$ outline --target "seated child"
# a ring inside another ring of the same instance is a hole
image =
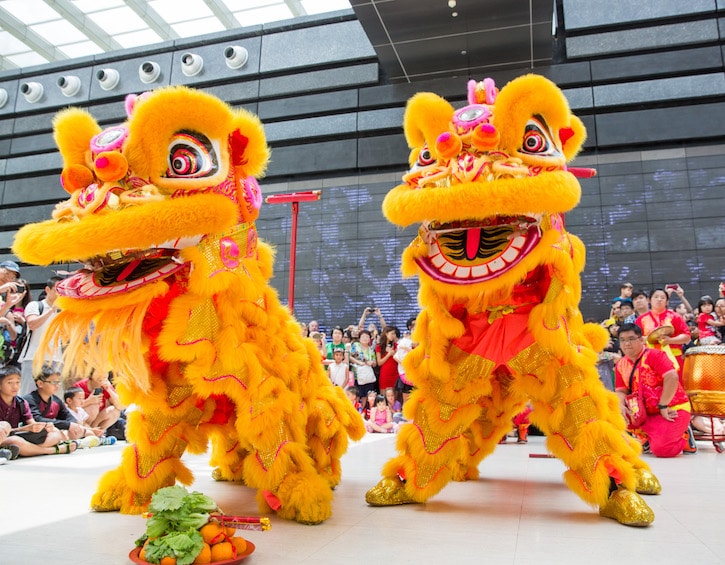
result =
[[[385,389],[384,394],[385,395],[387,404],[391,411],[393,416],[393,421],[396,423],[400,423],[403,419],[401,402],[396,398],[396,392],[394,388],[390,387]]]
[[[11,428],[9,434],[0,444],[0,448],[10,446],[16,446],[20,456],[31,456],[49,454],[71,453],[77,449],[78,445],[74,442],[64,442],[61,432],[50,422],[36,422],[33,418],[28,403],[23,399],[17,396],[21,386],[20,369],[14,366],[7,366],[0,369],[0,420],[8,422]]]
[[[392,418],[392,413],[387,404],[385,396],[378,394],[376,397],[375,405],[370,411],[370,417],[365,423],[367,431],[371,433],[392,433],[396,431],[397,427]]]
[[[369,420],[371,411],[375,406],[376,400],[378,393],[374,390],[369,390],[363,402],[360,411],[362,415],[364,420]]]
[[[101,443],[92,431],[79,424],[67,408],[65,404],[55,393],[61,385],[60,373],[50,364],[45,364],[34,377],[36,389],[23,398],[29,405],[33,419],[37,422],[51,423],[62,433],[64,440],[84,440],[79,443],[79,447],[93,447]]]
[[[353,386],[349,386],[345,388],[345,393],[352,403],[355,409],[359,412],[361,411],[361,405],[358,396],[359,392],[357,387]]]
[[[94,428],[99,428],[104,431],[117,421],[124,407],[121,402],[108,376],[92,371],[89,377],[73,384],[73,386],[81,388],[85,397],[82,406],[89,416],[88,424]]]

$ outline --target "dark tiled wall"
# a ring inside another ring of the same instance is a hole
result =
[[[618,295],[620,281],[628,280],[637,288],[651,290],[669,283],[678,283],[684,288],[687,298],[694,304],[702,294],[717,295],[718,285],[725,278],[725,145],[706,146],[583,157],[580,161],[598,169],[598,177],[582,181],[583,196],[579,207],[567,215],[567,227],[587,244],[587,265],[582,279],[583,289],[582,311],[587,316],[601,317],[606,314],[611,298]]]
[[[405,319],[417,313],[417,279],[402,279],[399,268],[401,252],[416,235],[417,226],[401,230],[386,221],[381,212],[382,201],[387,191],[400,182],[398,173],[326,181],[317,185],[306,183],[301,189],[298,183],[270,187],[275,191],[293,192],[299,190],[322,189],[321,201],[301,203],[299,208],[296,259],[294,314],[302,321],[318,320],[325,328],[356,323],[366,306],[380,307],[387,323],[404,327]],[[274,285],[286,303],[288,295],[291,224],[291,204],[274,205],[264,204],[258,223],[260,237],[277,248]]]

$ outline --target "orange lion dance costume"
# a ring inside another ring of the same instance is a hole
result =
[[[276,510],[279,516],[311,524],[326,520],[331,514],[332,489],[340,480],[340,457],[347,450],[348,438],[359,439],[364,433],[363,422],[339,387],[333,387],[322,369],[313,342],[300,337],[299,326],[271,288],[273,250],[257,239],[255,223],[263,196],[254,177],[262,174],[269,155],[261,123],[249,112],[232,108],[208,94],[183,87],[170,87],[127,99],[128,122],[102,130],[91,116],[81,109],[65,109],[55,119],[55,137],[64,161],[62,184],[71,196],[56,207],[52,220],[26,226],[18,233],[13,249],[22,260],[43,265],[81,260],[86,266],[59,285],[61,311],[46,335],[45,343],[66,342],[65,371],[114,370],[121,399],[137,408],[129,417],[127,434],[130,444],[123,453],[121,466],[103,476],[91,506],[98,511],[142,512],[157,489],[179,482],[190,484],[194,478],[180,460],[183,452],[204,453],[211,439],[215,479],[241,481],[257,490],[261,511]]]
[[[585,252],[582,241],[565,231],[562,214],[577,206],[581,186],[566,165],[579,151],[586,137],[583,123],[571,113],[563,93],[544,77],[529,75],[514,80],[499,92],[491,80],[469,82],[468,106],[457,110],[433,93],[419,93],[409,101],[404,118],[405,135],[411,149],[411,169],[385,199],[382,210],[388,219],[399,226],[421,223],[418,235],[402,256],[403,275],[419,277],[421,310],[413,337],[420,345],[405,358],[405,369],[415,388],[403,411],[412,423],[402,427],[397,442],[398,454],[383,467],[383,479],[365,495],[369,504],[379,506],[426,501],[452,480],[476,479],[480,461],[492,452],[511,425],[511,420],[530,399],[534,408],[530,418],[548,437],[547,448],[567,465],[566,484],[586,502],[599,506],[600,514],[634,526],[650,525],[655,516],[639,494],[659,494],[661,485],[639,456],[639,444],[627,436],[617,397],[599,384],[595,351],[605,346],[607,337],[600,327],[584,324],[578,307],[581,291],[579,275],[584,266]]]

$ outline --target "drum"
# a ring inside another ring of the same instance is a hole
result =
[[[683,382],[685,390],[690,397],[694,413],[707,414],[716,416],[725,417],[725,345],[712,345],[688,348],[685,353],[683,376]]]

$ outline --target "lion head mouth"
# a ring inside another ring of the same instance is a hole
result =
[[[419,231],[420,237],[427,243],[428,255],[417,259],[418,264],[426,274],[438,281],[457,284],[472,284],[489,280],[499,276],[514,267],[534,248],[541,238],[541,215],[526,216],[499,216],[482,220],[466,220],[447,223],[429,222],[423,223]]]
[[[180,258],[180,248],[195,245],[202,237],[184,238],[145,250],[117,251],[88,259],[82,268],[66,279],[59,282],[56,288],[61,296],[73,298],[92,298],[124,293],[168,277],[188,266]]]

